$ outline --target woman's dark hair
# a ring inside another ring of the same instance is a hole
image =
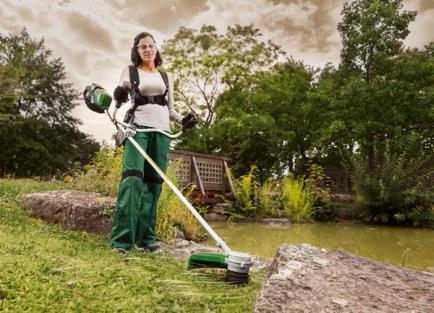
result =
[[[155,40],[154,38],[150,33],[146,32],[140,32],[134,39],[133,46],[131,49],[131,61],[135,67],[139,66],[142,62],[141,58],[139,54],[137,45],[141,39],[146,37],[150,37],[153,41],[155,44]],[[163,61],[160,53],[158,49],[157,48],[156,57],[154,61],[155,67],[157,67],[163,63]]]

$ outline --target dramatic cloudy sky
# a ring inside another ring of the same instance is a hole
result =
[[[1,34],[18,33],[25,27],[33,38],[38,39],[44,38],[47,46],[52,50],[55,57],[61,57],[65,65],[69,80],[79,91],[92,82],[97,82],[112,92],[118,81],[120,72],[129,60],[129,53],[133,37],[143,30],[153,33],[159,43],[173,36],[180,26],[198,28],[204,24],[212,24],[222,31],[229,25],[239,24],[244,25],[252,23],[262,31],[264,40],[269,39],[281,45],[285,51],[296,59],[302,59],[307,64],[320,67],[328,62],[337,63],[340,49],[340,38],[336,29],[344,0],[159,0],[75,0],[0,0],[0,30]],[[411,32],[404,44],[413,47],[421,47],[434,39],[434,0],[404,0],[405,9],[418,10],[418,16],[410,27]],[[109,142],[114,129],[105,116],[93,113],[82,104],[72,112],[82,121],[81,130],[92,135],[99,140]]]

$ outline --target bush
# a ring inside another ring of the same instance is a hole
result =
[[[203,238],[203,232],[200,227],[200,225],[194,216],[190,212],[167,184],[163,184],[163,188],[157,206],[157,222],[156,229],[157,237],[165,241],[169,241],[177,237],[178,231],[182,231],[187,240],[199,240]],[[175,170],[176,164],[172,164],[174,165],[169,167],[166,173],[168,177],[175,185],[179,190],[179,182],[175,175]],[[184,192],[184,196],[189,197],[196,186],[192,185],[189,189]]]
[[[432,225],[434,220],[433,216],[432,207],[434,200],[432,188],[426,183],[432,178],[433,170],[427,170],[422,161],[414,159],[410,160],[403,157],[389,157],[385,159],[383,163],[377,167],[375,173],[367,173],[362,162],[354,162],[354,168],[353,181],[356,194],[356,202],[361,212],[361,218],[370,222],[386,224],[401,224],[417,226],[424,225]]]
[[[312,216],[314,199],[313,195],[303,178],[296,179],[291,175],[287,176],[281,181],[275,181],[269,177],[262,185],[256,180],[255,169],[254,165],[248,174],[237,179],[233,179],[235,187],[235,195],[236,199],[233,207],[230,213],[232,218],[251,218],[258,219],[266,217],[287,217],[296,222],[310,220]]]
[[[312,216],[313,210],[313,206],[314,200],[313,195],[306,184],[304,178],[295,178],[291,175],[290,175],[282,179],[281,200],[282,206],[284,214],[294,222],[299,222],[305,220],[310,220]]]
[[[123,151],[123,147],[117,148],[113,148],[105,145],[96,155],[90,164],[85,165],[81,169],[79,163],[76,167],[73,174],[74,178],[72,182],[74,189],[91,192],[96,192],[110,196],[116,196],[118,190],[121,174]]]
[[[278,191],[279,185],[275,182],[274,182],[272,178],[268,178],[258,189],[258,203],[257,218],[263,218],[267,216],[274,217],[282,217],[282,210],[279,208],[277,200],[279,193],[279,189]]]
[[[335,208],[331,202],[331,195],[330,182],[329,178],[325,175],[324,170],[320,165],[314,164],[310,164],[308,171],[309,175],[306,181],[312,193],[314,199],[312,216],[315,220],[320,221],[328,221],[334,219],[335,215]]]
[[[235,202],[233,208],[230,212],[232,218],[241,218],[246,217],[250,218],[257,217],[258,213],[257,209],[258,209],[257,203],[258,197],[258,184],[254,173],[257,167],[252,166],[248,174],[244,175],[237,179],[234,179]]]

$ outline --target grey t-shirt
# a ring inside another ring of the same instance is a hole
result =
[[[135,112],[134,119],[134,123],[143,126],[152,127],[166,131],[170,131],[170,120],[180,123],[183,117],[173,108],[173,81],[172,76],[168,73],[169,83],[168,102],[167,106],[163,106],[156,104],[149,104],[138,106]],[[159,72],[147,72],[138,68],[139,78],[139,84],[138,88],[141,95],[152,96],[160,95],[164,94],[166,87],[161,75]],[[122,72],[120,77],[119,86],[123,86],[131,90],[130,76],[128,65]]]

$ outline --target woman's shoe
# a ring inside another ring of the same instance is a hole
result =
[[[154,252],[160,249],[161,248],[159,244],[157,243],[151,243],[153,244],[143,245],[137,245],[135,246],[136,250],[144,252]]]
[[[127,252],[127,250],[123,248],[114,248],[111,250],[115,253],[120,254],[126,254]]]

